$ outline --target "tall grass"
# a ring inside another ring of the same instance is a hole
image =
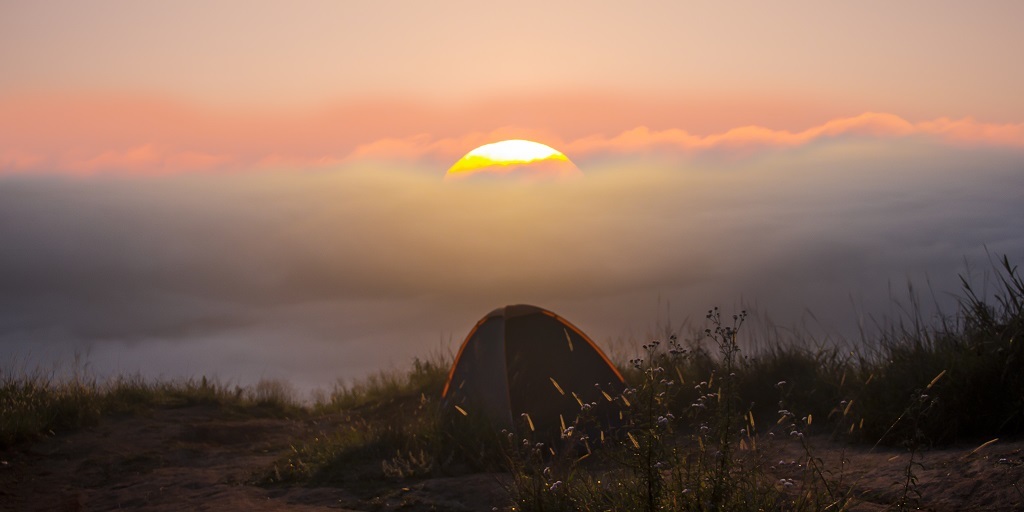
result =
[[[861,363],[858,369],[863,383],[857,410],[865,419],[864,437],[895,445],[919,428],[931,443],[945,444],[961,439],[1021,434],[1024,429],[1024,284],[1020,271],[1004,256],[996,265],[995,289],[987,295],[977,293],[975,284],[963,278],[958,312],[941,320],[937,326],[927,326],[918,321],[890,324],[879,336],[879,353]],[[902,415],[908,404],[919,397],[923,388],[943,371],[945,376],[933,385],[928,394],[939,399],[919,424],[911,426],[907,421],[893,426],[887,422]]]

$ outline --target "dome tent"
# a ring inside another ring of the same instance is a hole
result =
[[[593,412],[599,421],[608,423],[611,407],[602,390],[612,396],[623,389],[623,377],[600,349],[582,331],[552,312],[530,305],[511,305],[493,310],[478,322],[464,341],[454,361],[442,394],[445,407],[451,409],[458,407],[463,414],[481,416],[503,425],[512,426],[523,413],[528,414],[535,429],[546,436],[556,434],[564,425],[570,425],[580,412],[580,404],[597,402],[599,406]]]

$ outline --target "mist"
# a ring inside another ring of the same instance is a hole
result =
[[[922,139],[882,140],[850,137],[824,140],[794,149],[766,150],[744,155],[708,152],[697,155],[598,156],[576,162],[587,176],[571,183],[445,183],[443,164],[360,163],[328,171],[283,170],[257,173],[171,175],[159,177],[20,175],[0,176],[0,368],[59,367],[78,357],[99,376],[136,372],[151,379],[206,375],[245,385],[263,378],[285,379],[305,391],[406,364],[433,351],[454,351],[479,317],[505,304],[530,303],[558,312],[605,347],[625,340],[641,341],[662,326],[699,325],[707,308],[754,309],[780,326],[813,323],[815,329],[835,338],[855,339],[865,322],[895,314],[892,297],[913,282],[941,307],[952,308],[960,274],[979,276],[989,265],[989,255],[1008,255],[1012,263],[1024,261],[1024,154],[1019,148],[954,147]]]

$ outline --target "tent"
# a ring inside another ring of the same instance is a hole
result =
[[[557,434],[563,425],[571,425],[580,412],[582,403],[599,405],[591,408],[598,421],[607,423],[613,411],[605,393],[612,397],[623,389],[623,377],[601,350],[580,330],[561,317],[544,309],[528,305],[511,305],[493,310],[479,321],[465,339],[452,366],[442,394],[445,406],[467,415],[480,415],[500,424],[514,426],[525,412],[537,431],[547,435]]]

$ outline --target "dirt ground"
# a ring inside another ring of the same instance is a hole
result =
[[[508,480],[504,474],[480,474],[406,481],[380,479],[335,487],[281,486],[263,488],[251,482],[290,450],[291,443],[313,434],[311,421],[242,416],[208,406],[157,410],[148,415],[105,419],[97,426],[0,451],[0,510],[22,511],[179,510],[256,511],[286,510],[419,511],[476,511],[505,510],[509,500],[503,486]],[[1024,509],[1024,441],[998,441],[975,451],[977,445],[931,450],[919,455],[923,468],[916,471],[923,510],[945,511],[976,510],[1007,511]],[[859,500],[854,510],[881,511],[897,497],[909,454],[901,450],[846,447],[819,439],[813,442],[813,451],[831,470],[842,468],[844,484],[851,486]],[[803,449],[787,440],[770,449],[772,471],[781,479],[800,476]]]

